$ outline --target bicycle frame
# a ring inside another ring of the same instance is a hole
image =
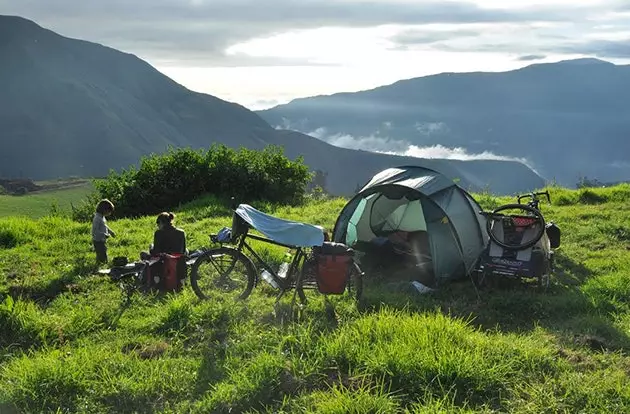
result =
[[[261,267],[269,272],[274,280],[280,287],[283,293],[292,287],[294,281],[297,285],[300,280],[295,275],[300,265],[300,261],[306,258],[306,253],[304,252],[304,248],[285,244],[265,237],[249,233],[249,229],[243,234],[238,236],[239,241],[235,244],[235,249],[241,252],[245,249],[256,260]],[[296,253],[290,265],[285,278],[280,277],[276,271],[247,243],[247,238],[270,244],[277,246],[284,247],[288,249],[295,249]],[[258,275],[255,276],[258,280]]]

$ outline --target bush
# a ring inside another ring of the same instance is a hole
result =
[[[268,147],[261,151],[242,148],[237,151],[224,145],[213,145],[209,150],[171,149],[165,154],[144,157],[139,168],[132,167],[119,173],[112,171],[106,178],[94,181],[98,198],[106,198],[112,201],[116,207],[116,216],[125,217],[153,214],[174,208],[182,204],[193,200],[203,194],[210,194],[222,198],[235,197],[238,202],[246,202],[263,201],[284,204],[298,204],[304,200],[307,185],[312,177],[301,157],[293,161],[285,156],[281,147]],[[87,205],[76,210],[75,217],[85,219]]]

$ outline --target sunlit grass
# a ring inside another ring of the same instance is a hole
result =
[[[351,300],[308,293],[309,305],[301,311],[289,309],[289,298],[274,309],[275,292],[267,285],[259,285],[247,301],[233,303],[215,295],[211,301],[199,301],[187,285],[181,294],[161,296],[134,294],[128,305],[120,288],[96,272],[90,241],[90,223],[76,223],[65,217],[0,217],[0,412],[167,412],[370,413],[503,412],[526,413],[557,412],[630,412],[630,383],[628,376],[630,341],[630,187],[620,186],[609,189],[571,190],[551,188],[553,206],[541,205],[548,219],[556,221],[562,230],[562,246],[558,253],[558,271],[548,292],[542,293],[524,284],[514,283],[477,293],[468,279],[455,283],[434,294],[422,296],[373,288],[368,283],[365,301],[359,308]],[[186,230],[190,249],[209,245],[208,235],[231,223],[230,211],[206,197],[177,210],[176,224]],[[134,258],[153,241],[154,216],[133,220],[111,220],[118,237],[109,241],[110,255]],[[258,206],[277,216],[325,226],[331,230],[345,199],[314,202],[302,207]],[[277,266],[285,249],[253,243]],[[477,198],[486,209],[513,200],[482,195]]]

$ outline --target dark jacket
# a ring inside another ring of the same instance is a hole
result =
[[[184,231],[173,226],[166,226],[165,228],[155,231],[154,236],[154,245],[151,254],[153,255],[161,253],[166,253],[171,254],[176,253],[187,254],[186,245],[186,236]]]

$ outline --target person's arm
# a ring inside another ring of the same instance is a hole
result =
[[[186,235],[184,231],[182,229],[182,250],[183,254],[188,254],[188,251],[186,245]]]
[[[151,255],[157,254],[157,253],[161,252],[160,239],[159,234],[159,230],[154,232],[153,247],[153,248],[150,252]]]

